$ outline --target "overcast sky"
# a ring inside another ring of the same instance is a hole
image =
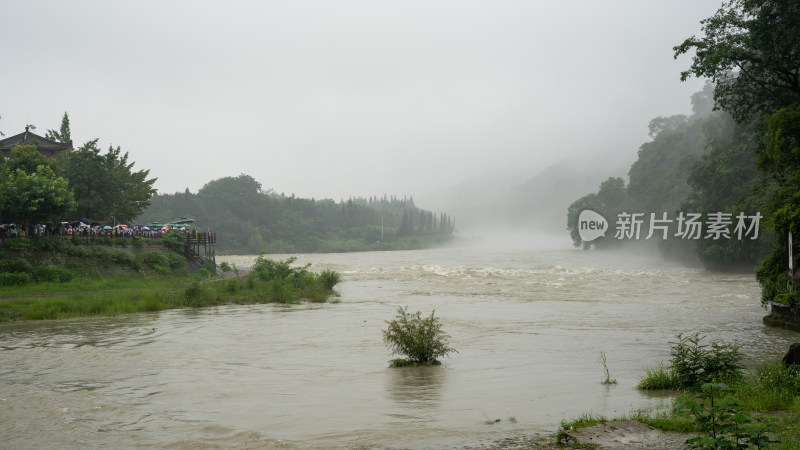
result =
[[[244,173],[255,177],[267,189],[309,197],[337,199],[360,195],[432,193],[470,178],[498,173],[524,181],[551,164],[564,159],[599,158],[633,162],[639,145],[647,140],[647,124],[654,116],[690,113],[689,96],[702,87],[701,79],[681,83],[678,74],[689,66],[689,58],[673,60],[672,47],[701,29],[699,21],[718,10],[721,0],[427,1],[139,1],[133,2],[35,1],[3,2],[0,32],[3,66],[0,78],[0,130],[10,137],[33,123],[39,133],[58,128],[64,111],[69,113],[74,146],[99,137],[103,148],[120,145],[140,169],[149,169],[159,192],[196,191],[212,179]]]

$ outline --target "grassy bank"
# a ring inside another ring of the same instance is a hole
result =
[[[177,252],[183,247],[169,241],[145,242],[138,248],[120,248],[116,245],[94,242],[90,244],[59,239],[15,240],[11,246],[5,244],[0,255],[0,321],[56,319],[90,316],[105,316],[188,307],[202,307],[228,304],[281,303],[296,303],[302,301],[326,302],[335,294],[333,287],[340,282],[340,274],[330,271],[315,273],[308,270],[309,265],[296,267],[293,259],[277,262],[260,257],[247,276],[217,276],[212,266],[191,271],[183,256]]]
[[[557,437],[560,441],[565,430],[593,426],[599,423],[632,419],[665,431],[694,433],[694,440],[688,443],[688,448],[759,448],[800,449],[800,366],[786,366],[781,362],[766,363],[742,374],[738,348],[718,343],[703,345],[701,336],[678,336],[671,349],[672,358],[670,366],[662,364],[646,373],[640,380],[638,388],[648,390],[671,390],[681,395],[674,401],[672,409],[652,411],[647,410],[637,411],[626,416],[610,418],[589,414],[562,423]]]

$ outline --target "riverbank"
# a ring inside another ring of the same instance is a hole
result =
[[[0,321],[65,319],[78,317],[107,316],[190,307],[202,307],[230,304],[295,303],[305,299],[315,302],[323,302],[336,295],[333,288],[339,281],[339,275],[330,271],[317,274],[309,271],[307,267],[293,267],[294,260],[276,261],[261,259],[246,274],[230,273],[235,276],[219,276],[215,267],[209,264],[197,265],[195,259],[187,260],[181,234],[157,239],[66,239],[51,237],[5,239],[0,252]]]

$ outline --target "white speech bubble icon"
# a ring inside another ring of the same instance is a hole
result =
[[[580,214],[578,220],[578,227],[580,238],[586,242],[590,242],[606,234],[608,228],[608,224],[606,220],[602,215],[590,210],[583,210]]]

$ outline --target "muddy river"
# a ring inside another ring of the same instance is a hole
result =
[[[404,252],[298,255],[298,263],[312,263],[312,270],[333,269],[343,273],[338,304],[228,306],[101,318],[0,324],[0,448],[208,448],[451,447],[475,445],[510,436],[555,430],[561,420],[587,412],[611,415],[668,405],[672,397],[637,391],[634,386],[647,368],[669,359],[669,343],[677,333],[702,333],[740,346],[750,365],[778,357],[797,338],[795,333],[763,326],[758,285],[752,275],[710,273],[645,256],[608,252],[584,252],[557,245],[543,251],[524,245],[501,248],[490,246]],[[412,311],[436,312],[459,352],[445,358],[441,367],[390,369],[381,333],[400,305]],[[604,352],[610,374],[619,383],[608,386],[601,384],[605,374],[597,357]],[[244,268],[254,260],[253,256],[220,258]]]

